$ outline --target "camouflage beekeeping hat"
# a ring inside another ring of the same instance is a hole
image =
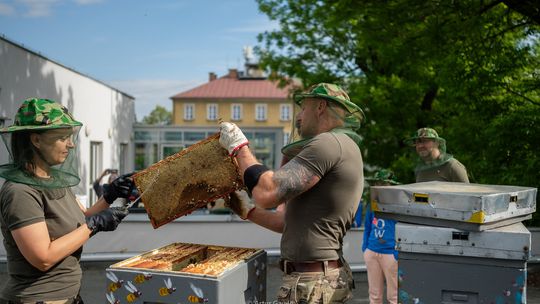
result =
[[[381,182],[388,183],[394,185],[401,184],[395,179],[397,179],[393,172],[391,170],[385,169],[381,169],[376,172],[373,177],[366,178],[366,181],[371,182]]]
[[[430,139],[438,141],[441,143],[445,143],[445,139],[439,136],[435,129],[425,127],[427,128],[421,128],[416,131],[411,137],[406,139],[404,143],[414,146],[417,139]]]
[[[326,83],[319,83],[308,88],[306,92],[294,94],[293,99],[298,105],[301,105],[302,100],[306,98],[322,98],[338,104],[348,111],[358,122],[362,122],[364,118],[364,114],[361,108],[357,105],[351,101],[347,93],[339,86],[334,84]]]
[[[75,120],[69,112],[67,108],[52,100],[44,99],[31,98],[25,100],[19,108],[15,116],[14,125],[0,129],[0,133],[16,132],[26,130],[39,130],[74,127],[82,126],[82,123]]]

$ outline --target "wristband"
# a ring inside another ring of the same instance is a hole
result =
[[[256,209],[256,208],[254,205],[247,213],[245,219],[246,220],[248,220],[250,213]]]
[[[241,148],[247,145],[249,145],[249,142],[247,141],[241,144],[236,147],[231,151],[230,156],[236,157],[238,153]]]
[[[254,164],[246,169],[244,172],[244,183],[250,193],[251,193],[253,189],[257,184],[261,175],[265,172],[270,170],[264,165],[260,164]]]

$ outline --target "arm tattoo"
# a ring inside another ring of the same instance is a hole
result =
[[[277,187],[277,196],[280,202],[285,202],[295,197],[309,189],[311,187],[310,182],[317,175],[294,159],[273,173],[273,180]]]

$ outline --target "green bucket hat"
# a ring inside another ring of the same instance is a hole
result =
[[[0,129],[0,133],[34,130],[41,130],[63,128],[82,126],[81,122],[75,120],[69,112],[67,108],[52,100],[44,99],[31,98],[24,101],[18,110],[15,116],[14,125]]]
[[[444,144],[445,143],[445,139],[439,136],[435,129],[425,127],[427,128],[421,128],[416,131],[410,138],[404,140],[406,144],[414,146],[416,140],[419,139],[431,139],[439,141],[439,142]]]
[[[376,182],[376,181],[381,182],[390,183],[388,184],[397,185],[401,183],[397,182],[396,177],[392,171],[387,169],[382,169],[377,171],[373,177],[366,178],[365,180],[369,182]]]
[[[351,101],[347,93],[339,86],[334,84],[326,83],[321,83],[314,85],[307,89],[307,92],[301,93],[297,93],[293,95],[293,99],[296,104],[300,105],[303,99],[308,98],[322,98],[336,103],[340,105],[344,108],[351,114],[355,117],[358,122],[362,122],[365,116],[364,113],[360,107]]]

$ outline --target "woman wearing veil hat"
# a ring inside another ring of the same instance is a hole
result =
[[[8,277],[0,294],[0,303],[83,303],[78,295],[81,284],[82,272],[79,262],[83,244],[98,231],[113,231],[127,214],[127,210],[108,208],[117,197],[127,197],[134,183],[125,175],[113,182],[106,193],[90,209],[85,209],[78,201],[70,188],[80,182],[76,167],[77,162],[75,149],[77,136],[82,124],[74,119],[65,107],[51,100],[31,98],[24,101],[15,115],[14,125],[0,129],[0,133],[10,154],[10,163],[0,166],[0,175],[5,181],[0,191],[0,224],[7,256]]]

